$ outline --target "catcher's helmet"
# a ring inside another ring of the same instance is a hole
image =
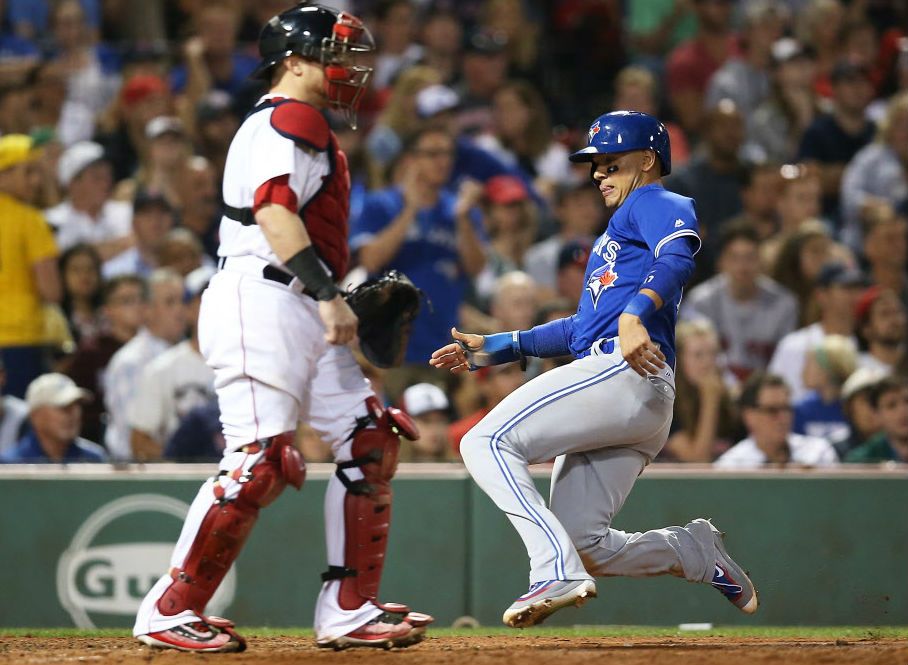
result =
[[[272,68],[290,55],[296,55],[319,63],[325,67],[326,91],[330,107],[340,111],[352,127],[356,127],[356,112],[364,90],[372,71],[371,67],[352,64],[355,53],[364,53],[374,50],[375,46],[371,35],[358,17],[329,7],[304,2],[269,19],[260,34],[259,43],[261,62],[253,73],[253,77],[267,80],[271,75]]]
[[[657,119],[647,114],[633,111],[617,111],[601,115],[591,126],[589,132],[588,146],[572,154],[569,159],[574,162],[592,162],[594,155],[650,149],[654,151],[661,163],[661,175],[668,175],[671,171],[671,149],[669,135],[664,125]]]

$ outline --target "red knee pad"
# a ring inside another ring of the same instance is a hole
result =
[[[189,609],[199,615],[203,614],[205,608],[242,548],[257,519],[260,509],[272,503],[289,483],[299,490],[305,477],[305,466],[299,451],[293,446],[294,432],[288,432],[271,438],[264,455],[245,475],[246,479],[235,499],[224,499],[222,487],[216,482],[214,494],[218,502],[212,505],[202,522],[181,569],[170,570],[174,581],[158,601],[158,608],[164,614],[170,616]],[[241,472],[235,479],[239,480],[244,476]]]
[[[338,603],[343,610],[358,609],[364,602],[377,598],[387,545],[387,535],[390,527],[392,492],[389,482],[396,472],[401,435],[413,440],[418,438],[418,430],[409,416],[396,409],[382,409],[375,397],[367,399],[369,421],[374,427],[364,424],[354,431],[350,461],[338,464],[337,474],[347,489],[344,506],[345,538],[345,567],[332,567],[322,576],[324,580],[342,579]],[[350,481],[343,470],[359,466],[363,475],[362,480]]]

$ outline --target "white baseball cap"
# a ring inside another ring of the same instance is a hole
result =
[[[432,411],[443,411],[448,409],[449,403],[443,391],[437,386],[427,383],[420,383],[411,386],[404,391],[402,397],[403,409],[410,415],[416,417]]]
[[[80,141],[69,147],[62,155],[58,163],[57,174],[60,185],[66,187],[84,170],[89,166],[104,159],[104,149],[100,144],[90,141]]]
[[[425,119],[433,116],[439,113],[457,108],[460,103],[460,97],[454,90],[446,86],[439,84],[426,87],[417,94],[416,99],[416,108],[418,116]]]
[[[88,400],[93,397],[92,393],[85,389],[78,387],[72,379],[60,373],[49,373],[40,376],[33,380],[27,388],[25,399],[30,412],[42,406],[64,407],[80,400]]]
[[[145,129],[146,139],[153,140],[168,133],[183,135],[185,132],[183,123],[179,118],[172,116],[157,116],[147,123]]]
[[[841,387],[841,397],[842,401],[847,401],[857,393],[878,383],[883,379],[887,377],[890,373],[881,368],[864,367],[858,369],[851,374]]]

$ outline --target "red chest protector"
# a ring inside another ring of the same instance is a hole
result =
[[[327,153],[331,170],[316,193],[302,207],[299,212],[318,255],[330,268],[335,279],[339,280],[346,275],[350,255],[348,246],[350,177],[346,156],[339,148],[336,138],[324,116],[312,106],[295,100],[281,100],[272,102],[274,108],[270,121],[273,128],[281,135],[292,140],[302,148]]]

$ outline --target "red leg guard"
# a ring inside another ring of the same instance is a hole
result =
[[[387,536],[390,527],[392,492],[389,482],[396,471],[401,435],[413,440],[419,437],[416,426],[408,416],[396,409],[383,410],[374,397],[366,401],[374,427],[360,427],[353,433],[352,460],[338,465],[338,475],[348,490],[345,500],[345,568],[331,568],[322,579],[342,579],[338,600],[341,608],[347,610],[358,609],[365,602],[377,598],[387,545]],[[342,470],[359,466],[364,476],[362,480],[350,481]]]
[[[224,488],[219,484],[214,484],[214,494],[218,502],[209,509],[201,524],[181,570],[174,569],[170,572],[174,581],[158,601],[158,609],[165,615],[172,616],[188,609],[202,617],[207,604],[238,555],[257,519],[260,509],[272,503],[289,483],[299,490],[305,477],[305,467],[300,454],[293,445],[295,433],[289,432],[271,438],[263,457],[245,474],[238,468],[235,479],[243,484],[235,499],[224,499]]]

